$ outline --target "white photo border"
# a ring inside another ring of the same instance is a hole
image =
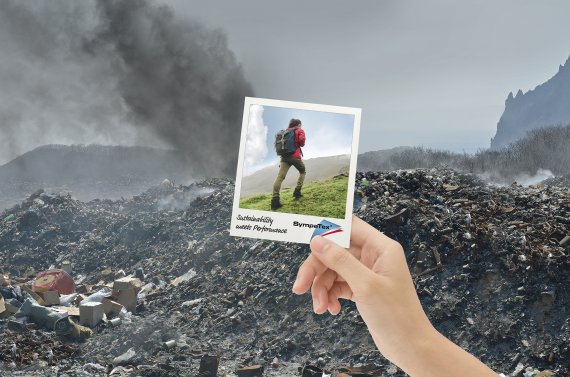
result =
[[[345,107],[251,97],[245,97],[237,170],[230,228],[230,235],[234,236],[302,243],[309,244],[315,232],[323,233],[329,239],[344,247],[349,247],[352,218],[358,150],[361,116],[361,108]],[[352,134],[347,193],[344,219],[330,218],[325,218],[317,216],[286,213],[275,211],[252,210],[239,207],[246,145],[250,113],[250,108],[253,105],[270,106],[303,110],[307,110],[354,115]]]

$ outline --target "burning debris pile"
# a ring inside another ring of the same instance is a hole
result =
[[[315,316],[308,296],[295,296],[290,291],[298,267],[309,251],[307,246],[228,236],[234,183],[229,180],[211,180],[185,187],[175,187],[167,182],[132,199],[119,201],[97,200],[85,203],[69,197],[38,192],[0,216],[0,267],[23,283],[33,280],[37,272],[71,261],[76,288],[86,300],[107,288],[113,296],[109,300],[126,307],[112,291],[117,280],[136,281],[136,302],[124,314],[112,315],[92,327],[90,339],[78,340],[61,337],[35,323],[18,321],[12,316],[0,321],[0,366],[8,376],[24,370],[28,375],[205,376],[322,376],[323,370],[338,376],[404,376],[402,372],[380,356],[353,304],[347,302],[339,316]],[[357,175],[355,213],[403,244],[423,306],[437,329],[498,371],[512,376],[565,375],[570,374],[570,332],[568,278],[570,270],[570,200],[568,188],[490,187],[469,176],[445,170],[416,170],[385,173],[371,172]],[[70,310],[72,324],[82,319]]]

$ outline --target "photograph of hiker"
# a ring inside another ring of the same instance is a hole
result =
[[[354,121],[354,115],[329,112],[254,104],[250,106],[240,196],[239,208],[334,218],[345,218],[349,171]]]

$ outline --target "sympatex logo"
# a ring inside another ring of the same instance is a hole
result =
[[[323,220],[319,223],[320,227],[316,228],[315,229],[312,235],[311,239],[317,236],[323,236],[323,237],[336,233],[343,232],[343,228],[339,225],[326,220]]]

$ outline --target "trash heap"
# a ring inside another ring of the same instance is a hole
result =
[[[547,185],[554,186],[570,188],[570,175],[561,175],[563,176],[559,176],[547,179],[542,182],[543,185]]]
[[[228,236],[234,186],[231,180],[217,179],[177,188],[167,182],[129,200],[80,202],[70,197],[38,192],[0,215],[0,269],[16,278],[21,286],[37,278],[38,272],[70,266],[76,293],[87,304],[91,297],[103,297],[85,308],[99,321],[81,323],[81,303],[68,307],[70,321],[88,329],[92,336],[80,339],[59,335],[31,318],[16,327],[14,315],[0,321],[0,367],[5,375],[48,375],[185,376],[404,376],[403,372],[380,356],[352,302],[345,302],[339,316],[313,314],[309,295],[296,296],[290,292],[298,267],[310,252],[307,245],[232,237]],[[372,172],[357,175],[354,213],[402,243],[422,304],[437,329],[496,370],[510,376],[564,376],[570,374],[569,274],[570,270],[570,199],[568,187],[491,187],[476,179],[450,170],[413,170],[386,173]],[[134,303],[118,296],[122,286],[137,293]],[[101,303],[109,301],[118,305],[112,313]]]

